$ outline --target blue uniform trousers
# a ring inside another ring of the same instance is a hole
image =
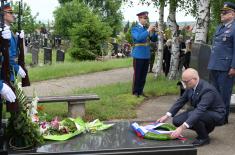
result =
[[[209,134],[209,133],[213,131],[216,125],[222,125],[223,121],[222,120],[220,124],[217,124],[213,119],[213,113],[215,112],[209,111],[208,111],[204,113],[199,119],[190,129],[194,130],[197,134],[199,139],[204,139],[208,138]],[[174,117],[173,118],[173,124],[177,127],[181,126],[187,119],[191,113],[191,111],[187,111],[179,114]]]
[[[136,95],[142,95],[143,93],[144,86],[146,81],[146,78],[149,66],[149,59],[135,59],[134,57],[133,61],[134,73],[133,78],[133,82],[132,93]]]
[[[225,121],[228,122],[228,118],[230,110],[230,102],[232,91],[234,79],[234,77],[232,77],[228,76],[228,72],[226,71],[224,71],[210,70],[209,79],[211,84],[215,86],[219,93],[220,93],[225,104],[226,110]]]

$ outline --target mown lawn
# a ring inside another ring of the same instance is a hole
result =
[[[33,67],[29,67],[28,70],[30,81],[33,82],[47,80],[51,79],[55,79],[72,76],[96,72],[109,70],[113,69],[131,67],[132,65],[132,60],[131,58],[117,59],[113,59],[102,61],[72,61],[69,57],[69,55],[65,55],[68,57],[64,63],[56,63],[53,61],[52,65],[45,65]],[[31,62],[31,54],[27,54],[26,58],[27,62],[27,63]],[[55,57],[54,55],[53,58]]]
[[[95,88],[83,89],[79,89],[74,92],[74,94],[91,93],[96,93],[100,97],[100,101],[91,101],[86,104],[86,113],[85,120],[93,120],[98,118],[101,120],[124,119],[130,119],[136,117],[136,107],[144,101],[144,97],[136,97],[131,94],[131,81],[126,83],[120,83],[103,86],[100,86]],[[158,78],[160,79],[155,80],[151,74],[147,80],[145,90],[146,94],[150,96],[157,96],[173,94],[178,94],[178,88],[176,85],[177,81],[170,81],[163,77]],[[45,112],[49,113],[51,116],[55,116],[66,117],[67,113],[67,104],[62,104],[56,103],[54,104],[43,104],[45,108]]]

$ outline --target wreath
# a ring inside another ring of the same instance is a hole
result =
[[[177,128],[173,125],[168,123],[152,123],[148,125],[142,126],[141,126],[137,123],[135,122],[131,124],[131,126],[137,135],[137,136],[142,137],[146,139],[160,140],[163,141],[168,140],[172,140],[173,138],[169,135]]]

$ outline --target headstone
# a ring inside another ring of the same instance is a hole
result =
[[[58,49],[56,53],[56,62],[64,62],[65,56],[65,54],[63,50]]]
[[[44,64],[50,64],[51,66],[52,62],[52,49],[50,48],[44,47]]]
[[[193,147],[192,142],[190,138],[185,140],[177,140],[161,141],[144,139],[141,137],[136,136],[135,132],[131,127],[131,122],[127,121],[118,121],[110,129],[102,131],[95,133],[82,133],[79,135],[66,141],[61,142],[53,141],[48,142],[38,147],[33,150],[30,150],[26,153],[31,154],[51,154],[55,155],[68,154],[84,154],[95,155],[99,154],[112,155],[156,155],[154,154],[161,155],[197,155],[197,148]],[[18,154],[15,150],[8,155]],[[142,122],[143,124],[150,122]],[[108,123],[115,123],[113,122],[105,122]]]
[[[210,55],[211,50],[211,46],[207,44],[195,43],[193,43],[192,46],[192,50],[190,63],[190,67],[194,68],[198,71],[200,78],[207,80],[209,80],[209,73],[207,68]]]
[[[55,47],[59,47],[61,44],[61,37],[59,36],[55,36],[54,41],[54,43]]]
[[[38,57],[39,53],[39,41],[38,43],[37,41],[33,43],[32,46],[32,51],[31,49],[32,57],[32,65],[38,65],[39,55]]]
[[[46,38],[44,38],[44,42],[43,46],[46,47],[48,47],[48,39]]]

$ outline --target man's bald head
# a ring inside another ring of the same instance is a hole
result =
[[[185,76],[183,77],[195,78],[199,79],[199,77],[198,73],[195,69],[191,68],[186,69],[183,73],[182,76],[182,77]]]
[[[182,81],[186,86],[186,88],[192,88],[196,86],[199,80],[199,76],[197,71],[196,70],[192,68],[189,68],[185,70],[182,74]]]

